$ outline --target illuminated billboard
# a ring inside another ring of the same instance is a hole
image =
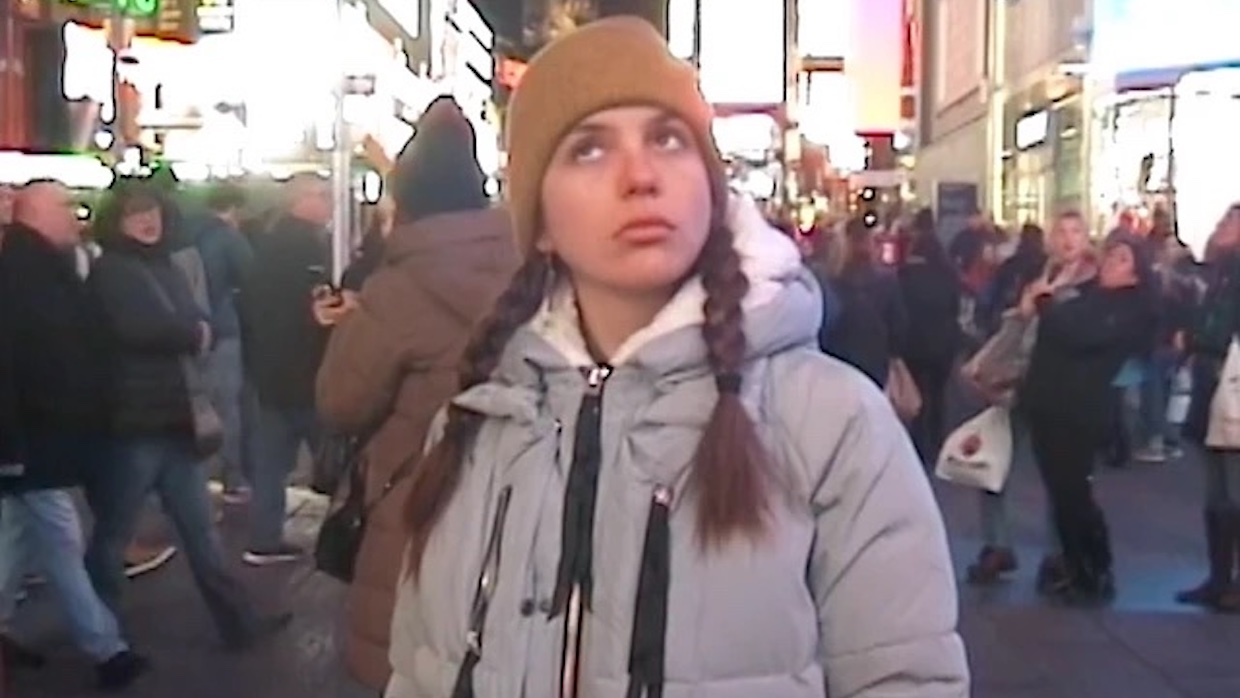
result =
[[[1164,0],[1095,0],[1090,65],[1091,71],[1105,79],[1139,73],[1180,72],[1187,69],[1240,63],[1240,45],[1236,39],[1236,27],[1240,25],[1240,3],[1235,0],[1182,0],[1175,2]]]

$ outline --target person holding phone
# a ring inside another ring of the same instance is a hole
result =
[[[313,266],[310,269],[311,273],[319,277],[320,281],[311,291],[312,304],[311,308],[314,318],[319,325],[326,328],[334,327],[357,306],[357,295],[355,291],[345,289],[333,281],[323,267]]]
[[[266,231],[254,237],[254,262],[242,285],[241,306],[247,369],[256,392],[259,407],[257,457],[252,470],[249,543],[243,557],[248,564],[259,566],[291,562],[300,558],[303,551],[283,540],[287,481],[303,442],[313,449],[321,434],[314,401],[315,379],[326,345],[328,328],[348,305],[343,295],[331,290],[328,274],[329,257],[328,228],[332,215],[332,199],[327,181],[310,173],[294,176],[285,186],[284,210]]]

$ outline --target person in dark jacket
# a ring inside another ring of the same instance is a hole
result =
[[[394,213],[385,198],[376,206],[355,258],[342,275],[340,285],[343,290],[360,293],[366,281],[382,266],[386,248],[386,243],[394,224]]]
[[[16,198],[15,223],[7,227],[0,262],[0,420],[0,632],[9,629],[27,560],[22,544],[30,544],[62,606],[75,643],[96,662],[100,688],[120,690],[148,669],[146,660],[129,649],[116,618],[97,593],[84,566],[79,516],[69,489],[80,484],[86,472],[106,467],[109,428],[107,344],[99,310],[75,269],[74,250],[80,239],[74,201],[65,187],[48,181],[27,185]],[[43,663],[40,656],[21,647],[5,633],[0,639],[5,658],[30,667]]]
[[[164,212],[170,206],[160,195],[138,184],[116,190],[100,216],[99,229],[103,252],[89,281],[103,306],[111,344],[109,355],[113,358],[112,425],[117,438],[116,458],[107,477],[98,477],[91,503],[97,519],[87,560],[97,590],[116,609],[122,592],[124,548],[133,535],[142,502],[150,491],[156,491],[181,540],[199,590],[227,647],[244,648],[287,624],[288,616],[259,617],[241,583],[227,568],[212,519],[205,464],[196,442],[189,372],[202,370],[201,358],[209,351],[212,341],[209,319],[195,300],[184,275],[173,262],[171,245],[163,230]]]
[[[1122,236],[1108,244],[1097,280],[1086,284],[1074,298],[1060,302],[1051,301],[1057,290],[1053,282],[1038,281],[1027,290],[1019,307],[1022,315],[1039,318],[1036,342],[1019,399],[1029,421],[1034,450],[1053,511],[1056,527],[1062,544],[1067,579],[1059,594],[1066,602],[1095,603],[1109,600],[1114,594],[1111,547],[1104,514],[1093,497],[1091,479],[1092,463],[1108,434],[1112,382],[1125,360],[1148,345],[1153,328],[1152,281],[1147,249],[1137,240]]]
[[[894,274],[880,267],[874,259],[873,241],[863,221],[856,219],[847,222],[842,236],[836,236],[829,266],[830,285],[838,301],[839,315],[824,338],[824,351],[862,371],[881,387],[886,386],[892,361],[900,357],[907,334],[908,318],[897,278]]]
[[[224,444],[220,454],[222,481],[225,501],[244,501],[249,468],[254,460],[243,448],[244,423],[242,405],[245,380],[240,316],[237,305],[241,286],[253,262],[253,253],[249,243],[239,229],[241,211],[246,203],[245,191],[236,185],[225,184],[214,187],[207,195],[208,214],[197,221],[194,239],[205,270],[211,314],[211,329],[214,345],[208,358],[208,371],[214,392],[213,399],[224,425]]]
[[[939,454],[946,431],[945,417],[947,387],[961,342],[959,315],[963,289],[958,275],[938,237],[932,212],[928,208],[918,211],[912,222],[910,243],[898,276],[908,319],[908,338],[902,355],[922,397],[922,409],[909,427],[923,462],[933,465]]]
[[[1232,341],[1240,332],[1240,206],[1239,202],[1229,208],[1209,240],[1204,259],[1204,294],[1193,315],[1189,330],[1178,343],[1186,349],[1192,368],[1191,404],[1183,432],[1184,439],[1201,450],[1205,467],[1205,487],[1203,506],[1204,529],[1209,568],[1207,577],[1200,584],[1177,594],[1178,602],[1228,613],[1240,613],[1240,572],[1236,568],[1236,561],[1240,556],[1240,468],[1234,453],[1207,447],[1205,443],[1211,417],[1211,405]]]
[[[1023,290],[1045,273],[1048,260],[1044,230],[1036,224],[1026,223],[1021,227],[1016,248],[1012,256],[1002,262],[978,303],[977,312],[979,326],[988,336],[999,330],[1003,313],[1019,304]]]
[[[1160,463],[1180,455],[1177,451],[1178,437],[1170,427],[1167,417],[1168,404],[1175,375],[1181,367],[1183,356],[1175,338],[1183,336],[1190,326],[1196,297],[1196,286],[1192,279],[1176,271],[1177,256],[1191,254],[1178,240],[1161,232],[1168,223],[1155,216],[1155,229],[1150,234],[1149,243],[1155,263],[1156,297],[1159,323],[1147,365],[1145,378],[1140,387],[1140,435],[1144,442],[1132,456],[1137,462]]]
[[[332,216],[332,200],[327,182],[314,174],[295,175],[285,186],[286,205],[268,229],[254,237],[254,263],[242,286],[241,299],[246,365],[257,394],[259,406],[258,451],[262,454],[252,469],[249,541],[243,559],[252,566],[292,562],[300,558],[303,551],[284,539],[287,479],[295,467],[301,444],[316,448],[321,433],[315,410],[315,379],[327,344],[329,317],[315,318],[315,294],[328,282],[329,258],[328,226]],[[352,293],[345,293],[324,312],[340,314],[347,312]]]

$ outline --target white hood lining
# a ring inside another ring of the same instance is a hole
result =
[[[727,222],[734,235],[734,248],[740,256],[742,269],[750,281],[750,289],[741,305],[746,311],[772,301],[789,280],[797,275],[802,267],[802,258],[795,244],[786,235],[769,225],[751,198],[733,193],[729,199]],[[573,365],[582,367],[594,365],[580,328],[579,315],[571,285],[564,281],[551,293],[530,323],[530,328],[557,349]],[[704,319],[703,305],[707,296],[699,278],[695,277],[684,284],[648,325],[625,341],[609,362],[614,366],[622,365],[642,347],[655,339],[684,328],[701,325]]]

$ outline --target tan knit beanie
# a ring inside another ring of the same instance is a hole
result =
[[[540,197],[543,178],[559,142],[581,120],[600,111],[618,106],[645,105],[662,107],[683,119],[694,133],[718,193],[724,185],[724,169],[711,135],[712,110],[699,91],[696,73],[690,65],[672,56],[665,41],[650,23],[636,17],[614,17],[593,22],[552,42],[533,58],[509,104],[507,129],[508,170],[507,175],[507,197],[521,254],[532,254],[538,234]]]

